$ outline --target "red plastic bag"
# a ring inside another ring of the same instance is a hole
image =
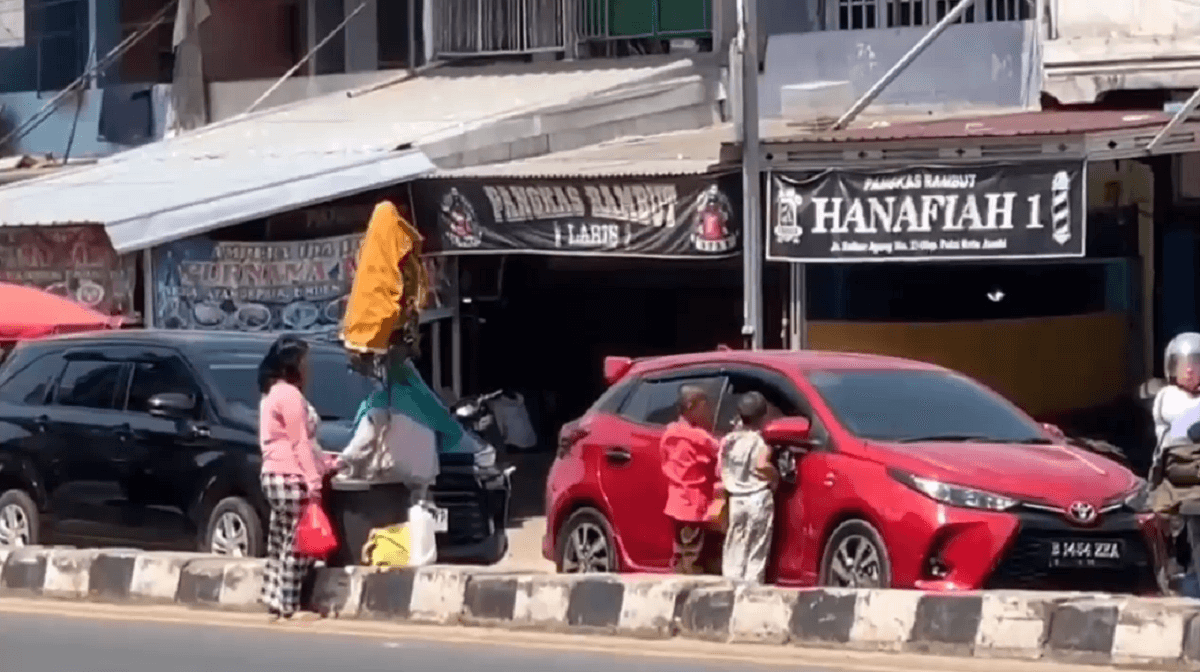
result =
[[[339,544],[336,534],[328,517],[320,503],[309,502],[304,506],[296,534],[294,550],[297,556],[318,559],[325,559],[332,555],[338,548]]]

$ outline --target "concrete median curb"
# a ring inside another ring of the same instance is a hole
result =
[[[674,638],[998,658],[1045,659],[1084,663],[1195,668],[1200,662],[1200,600],[1041,592],[933,593],[893,590],[786,589],[737,585],[712,577],[529,574],[474,567],[433,566],[416,569],[383,571],[360,567],[320,569],[313,599],[334,617],[615,635],[659,639]],[[0,597],[30,597],[138,604],[173,604],[224,610],[260,610],[257,598],[262,579],[262,560],[228,559],[194,554],[36,547],[0,551]]]

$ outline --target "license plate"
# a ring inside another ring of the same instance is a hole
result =
[[[1124,556],[1124,543],[1119,540],[1089,540],[1067,539],[1049,542],[1050,557],[1049,562],[1051,567],[1102,567],[1118,565],[1122,563]]]
[[[448,510],[443,508],[433,508],[432,512],[434,523],[434,531],[438,533],[443,533],[448,531],[449,523]]]

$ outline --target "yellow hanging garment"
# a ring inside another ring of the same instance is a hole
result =
[[[403,218],[395,205],[389,201],[382,201],[375,207],[360,248],[357,268],[342,324],[340,337],[347,350],[385,354],[393,331],[414,319],[425,306],[428,294],[428,279],[420,257],[422,238],[415,228]]]

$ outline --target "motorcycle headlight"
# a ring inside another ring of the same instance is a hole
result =
[[[900,483],[938,502],[956,507],[996,511],[1004,511],[1014,508],[1019,504],[1018,500],[996,494],[965,487],[943,483],[938,481],[895,470],[889,470],[890,475]]]
[[[475,453],[474,461],[476,467],[485,469],[495,467],[497,459],[497,454],[495,448],[490,445],[485,445],[482,449]]]

